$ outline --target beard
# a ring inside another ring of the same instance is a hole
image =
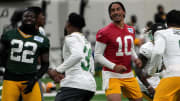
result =
[[[37,31],[35,26],[37,25],[33,24],[24,24],[24,22],[20,28],[24,33],[31,34],[37,34]]]
[[[35,24],[23,24],[23,27],[26,29],[32,30],[35,29]]]

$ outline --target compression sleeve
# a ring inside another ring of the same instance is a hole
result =
[[[113,70],[113,69],[116,64],[114,63],[113,63],[107,59],[105,58],[103,54],[104,54],[104,51],[106,47],[106,44],[96,41],[95,50],[95,61],[108,68]]]
[[[131,49],[132,53],[132,59],[134,60],[138,58],[137,54],[136,53],[134,48]]]

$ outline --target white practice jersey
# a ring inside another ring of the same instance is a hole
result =
[[[95,80],[93,76],[94,70],[94,61],[92,55],[92,51],[90,43],[87,41],[83,34],[78,32],[75,32],[71,34],[67,36],[66,36],[63,48],[63,57],[64,61],[63,64],[62,64],[55,69],[59,72],[65,72],[65,78],[61,80],[61,84],[60,82],[61,87],[68,87],[81,89],[95,92],[96,90],[96,84]]]
[[[147,58],[147,63],[143,69],[141,70],[146,74],[147,74],[149,66],[150,66],[151,55],[152,55],[153,44],[150,40],[149,42],[147,42],[140,47],[139,52],[141,54]],[[154,76],[148,78],[147,80],[152,87],[155,88],[156,88],[160,81],[160,77],[158,75],[154,75]],[[146,88],[140,80],[138,77],[137,79],[140,85],[141,90],[143,91],[147,91],[147,89]],[[162,61],[160,61],[159,66],[160,69],[161,67]]]
[[[163,72],[163,77],[169,77],[180,76],[180,29],[169,28],[169,29],[158,31],[155,33],[156,37],[155,35],[155,40],[159,40],[161,41],[157,42],[157,46],[155,47],[156,49],[154,51],[159,54],[163,56],[163,62],[165,66],[166,69],[164,73]],[[153,60],[156,61],[156,59],[153,59],[152,62],[153,64]]]

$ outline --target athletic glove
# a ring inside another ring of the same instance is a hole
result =
[[[148,86],[147,89],[150,95],[150,99],[151,97],[153,99],[155,92],[154,88],[152,86]]]
[[[21,84],[26,85],[27,85],[25,89],[23,90],[24,94],[27,94],[31,92],[33,88],[35,83],[36,83],[37,79],[35,78],[32,79],[24,83]]]

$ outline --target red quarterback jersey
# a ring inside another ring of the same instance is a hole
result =
[[[121,29],[114,24],[112,23],[99,30],[97,34],[96,35],[96,41],[106,44],[106,48],[104,52],[104,57],[108,59],[110,61],[116,64],[122,65],[126,66],[127,69],[128,70],[123,73],[129,73],[131,70],[131,53],[132,55],[131,49],[134,48],[135,31],[133,27],[126,24],[124,24],[124,28],[122,29]],[[106,71],[110,71],[114,72],[114,71],[106,67],[103,67],[103,70]]]

